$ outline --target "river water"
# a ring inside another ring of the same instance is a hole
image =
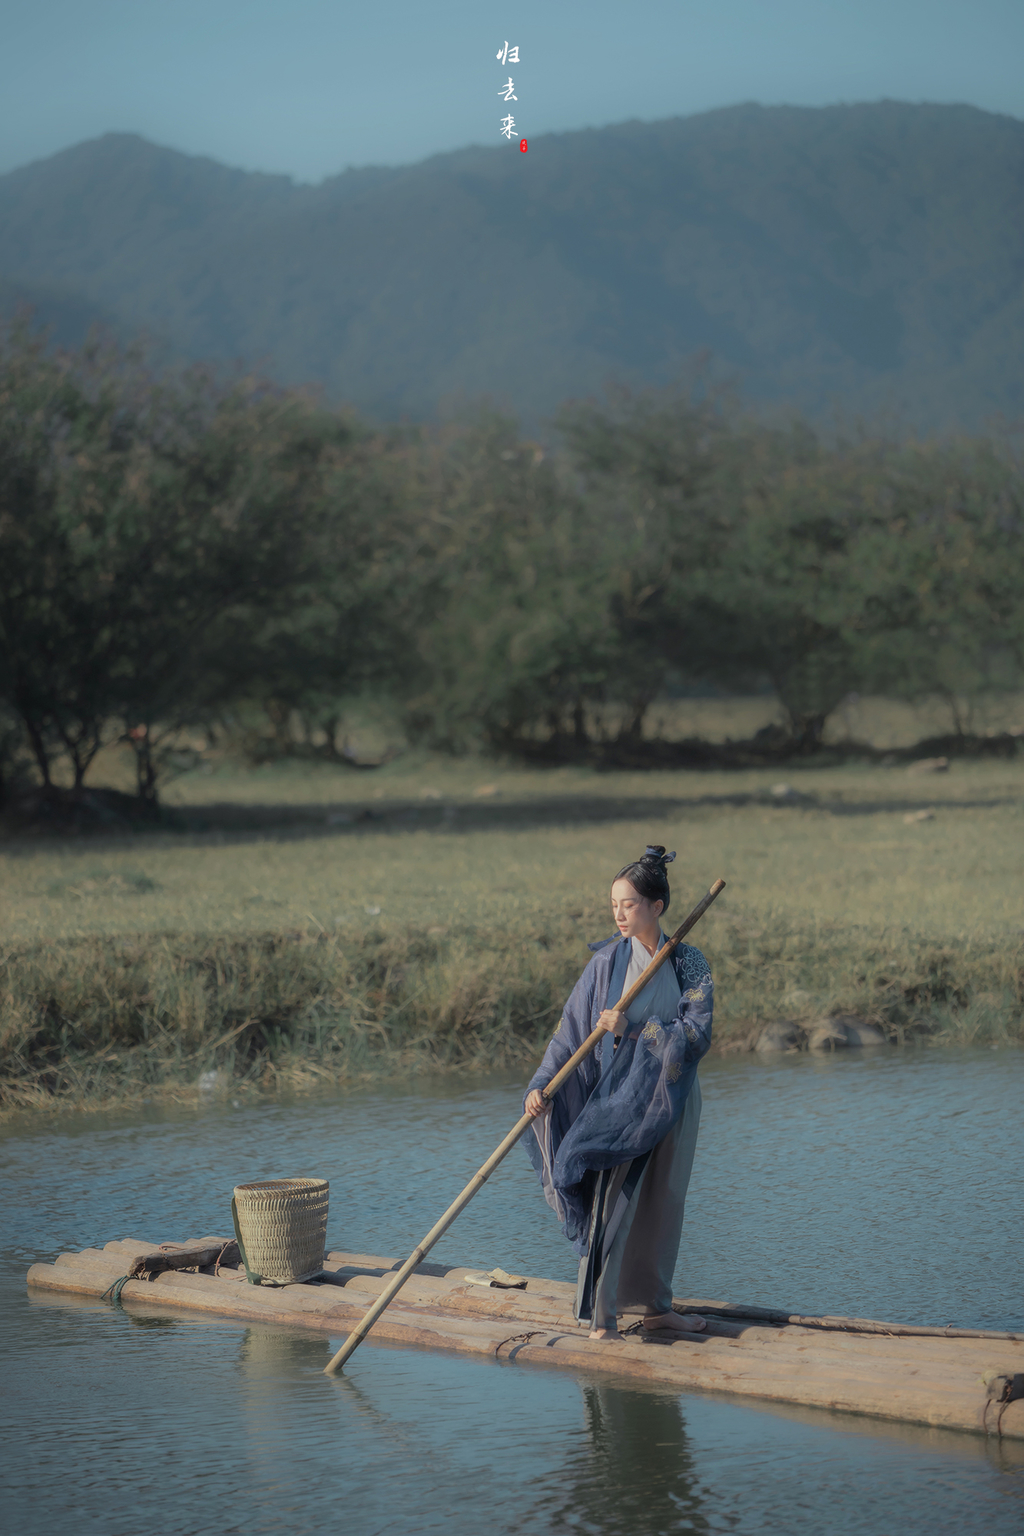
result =
[[[404,1257],[518,1116],[521,1088],[510,1080],[424,1081],[304,1100],[19,1122],[0,1137],[4,1198],[0,1261],[3,1478],[0,1517],[8,1533],[287,1533],[332,1528],[357,1536],[443,1531],[449,1536],[560,1532],[647,1536],[678,1532],[872,1533],[1024,1530],[1024,1445],[809,1410],[784,1410],[510,1364],[366,1343],[341,1378],[321,1374],[338,1341],[229,1322],[182,1320],[99,1304],[28,1301],[23,1278],[29,1263],[124,1236],[162,1241],[228,1230],[231,1186],[255,1178],[315,1174],[331,1179],[330,1247]],[[704,1111],[676,1285],[677,1294],[918,1322],[1019,1329],[1023,1325],[1021,1053],[981,1051],[866,1052],[827,1058],[712,1060],[702,1068]],[[433,1253],[437,1260],[573,1279],[574,1262],[518,1148]]]

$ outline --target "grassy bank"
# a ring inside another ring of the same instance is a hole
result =
[[[1020,1041],[1024,1036],[1019,868],[1024,826],[1019,765],[959,763],[947,774],[921,777],[898,769],[831,769],[792,774],[784,796],[770,774],[529,772],[421,761],[366,774],[284,768],[182,781],[177,799],[193,815],[192,830],[64,843],[24,840],[0,854],[4,903],[0,918],[0,1083],[7,1108],[196,1093],[201,1077],[227,1090],[311,1084],[426,1066],[532,1066],[587,955],[585,941],[609,933],[605,889],[616,869],[653,839],[676,849],[674,917],[721,873],[730,887],[695,935],[717,976],[717,1040],[741,1040],[766,1021],[855,1013],[884,1027],[893,1039]]]

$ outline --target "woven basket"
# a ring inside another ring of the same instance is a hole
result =
[[[245,1265],[250,1279],[278,1284],[300,1283],[320,1274],[323,1268],[328,1212],[329,1183],[324,1179],[295,1178],[241,1184],[234,1189],[234,1203]]]

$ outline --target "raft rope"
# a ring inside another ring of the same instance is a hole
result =
[[[114,1305],[123,1306],[121,1298],[123,1289],[130,1279],[138,1277],[133,1277],[128,1274],[126,1274],[121,1277],[112,1283],[110,1287],[102,1294],[101,1300],[105,1300],[109,1297]]]
[[[1003,1438],[1001,1426],[1004,1412],[1010,1403],[1024,1398],[1024,1373],[1017,1373],[1011,1377],[1007,1376],[1000,1378],[1004,1383],[999,1398],[989,1397],[985,1402],[982,1415],[982,1426],[986,1433],[990,1433],[987,1421],[988,1410],[994,1400],[998,1404],[999,1409],[996,1422],[996,1431],[999,1441]]]
[[[221,1249],[214,1263],[213,1272],[215,1278],[219,1276],[220,1267],[225,1258],[225,1255],[231,1246],[231,1240],[228,1240]],[[240,1240],[238,1242],[240,1256],[242,1251]]]
[[[498,1358],[501,1348],[508,1344],[525,1343],[535,1337],[539,1336],[550,1331],[546,1329],[541,1329],[521,1333],[502,1340],[496,1345],[494,1350],[495,1358]],[[514,1355],[510,1355],[510,1359],[514,1358]]]

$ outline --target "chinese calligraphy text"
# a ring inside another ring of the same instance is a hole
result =
[[[500,64],[513,63],[520,63],[520,45],[510,46],[507,40],[498,51],[496,56]],[[506,83],[499,87],[497,94],[507,103],[511,101],[518,101],[513,78],[510,73]],[[514,116],[511,113],[500,119],[500,133],[510,142],[516,127]],[[520,140],[520,149],[525,152],[527,140]]]

